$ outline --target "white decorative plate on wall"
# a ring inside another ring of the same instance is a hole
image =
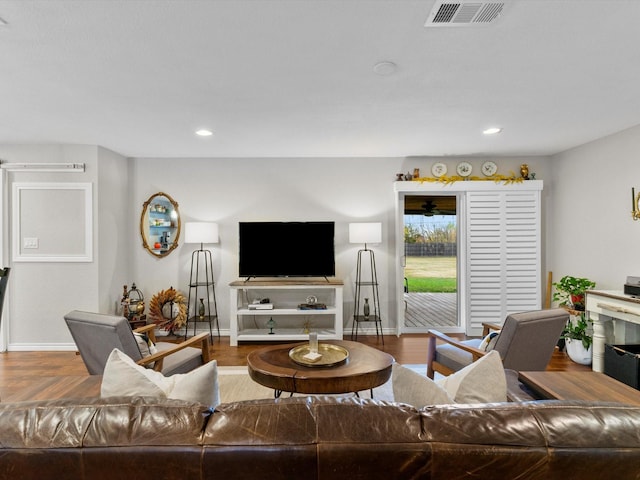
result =
[[[440,163],[435,163],[432,167],[431,171],[435,178],[436,177],[440,177],[447,174],[447,169],[446,164],[438,162]]]
[[[489,177],[494,175],[497,171],[498,168],[496,164],[492,161],[486,161],[482,166],[481,170],[484,175]]]
[[[462,177],[466,177],[470,175],[472,171],[472,166],[470,163],[466,162],[460,162],[457,166],[456,170],[457,170],[458,175]]]

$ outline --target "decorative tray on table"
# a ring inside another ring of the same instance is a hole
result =
[[[310,353],[310,346],[307,344],[300,345],[293,348],[289,351],[289,357],[295,362],[304,366],[323,367],[332,366],[336,366],[345,362],[349,356],[348,350],[343,347],[337,345],[322,343],[318,344],[318,353],[322,355],[321,357],[316,360],[309,360],[303,357]]]

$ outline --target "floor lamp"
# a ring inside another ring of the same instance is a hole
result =
[[[380,335],[384,346],[384,337],[382,333],[378,284],[374,252],[366,247],[368,243],[382,243],[382,228],[379,222],[369,223],[349,223],[349,243],[364,244],[364,249],[358,250],[354,300],[354,312],[352,328],[352,339],[357,340],[359,322],[375,322],[376,336]],[[366,297],[361,312],[360,307],[361,303],[360,299],[363,294],[363,287],[365,292],[370,291],[372,303],[368,303],[368,297]],[[363,262],[366,266],[367,256],[369,264],[369,275],[363,274]]]
[[[211,251],[203,248],[204,244],[215,244],[219,242],[218,224],[209,222],[186,222],[185,227],[185,243],[200,243],[200,248],[192,253],[191,262],[191,269],[189,285],[188,308],[187,323],[185,327],[185,339],[188,335],[188,323],[193,321],[193,331],[195,336],[197,322],[208,322],[211,336],[212,332],[211,322],[215,322],[218,338],[220,337],[213,273],[212,256]],[[200,298],[197,293],[205,289],[205,294]],[[194,297],[193,308],[191,303],[192,293]],[[204,301],[206,295],[206,306]],[[200,274],[204,272],[204,277]]]

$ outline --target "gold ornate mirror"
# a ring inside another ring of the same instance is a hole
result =
[[[181,226],[178,204],[167,194],[163,192],[159,192],[151,196],[144,204],[140,221],[140,231],[143,243],[143,247],[153,255],[159,257],[163,257],[169,254],[177,247],[180,234]]]

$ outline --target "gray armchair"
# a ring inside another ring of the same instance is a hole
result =
[[[499,352],[505,369],[520,371],[542,371],[546,369],[561,334],[569,318],[568,312],[561,308],[517,313],[508,315],[503,325],[484,323],[483,337],[491,330],[501,330],[492,348]],[[427,376],[433,379],[435,372],[448,375],[461,369],[489,352],[479,349],[482,339],[473,339],[460,341],[435,330],[429,330],[427,348]]]
[[[166,376],[188,372],[210,360],[209,345],[209,333],[202,333],[180,343],[164,342],[156,342],[154,332],[156,325],[152,324],[135,329],[135,332],[146,334],[156,345],[157,353],[146,356],[142,354],[128,320],[124,317],[111,315],[86,312],[76,310],[68,313],[64,318],[81,356],[88,370],[91,375],[102,375],[108,357],[115,347],[130,357],[140,365],[153,365],[153,369],[162,373]]]

